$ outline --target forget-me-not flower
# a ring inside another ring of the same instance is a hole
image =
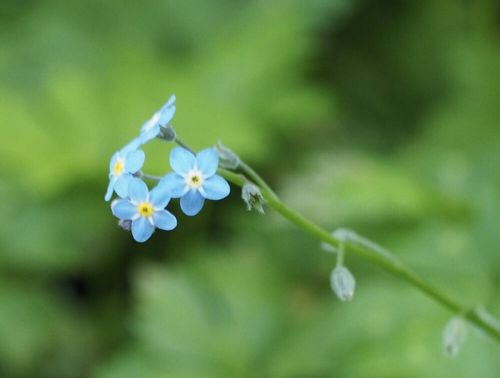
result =
[[[134,178],[130,181],[128,191],[129,195],[129,199],[118,199],[112,202],[111,207],[113,215],[123,221],[131,221],[131,231],[134,239],[138,242],[144,242],[150,238],[156,228],[168,231],[174,229],[177,225],[177,221],[174,215],[169,212],[165,208],[170,200],[170,194],[168,188],[163,185],[158,185],[149,192],[147,186],[141,179]]]
[[[159,135],[161,131],[161,127],[166,127],[174,116],[176,108],[175,103],[176,98],[173,94],[169,99],[167,103],[158,111],[154,114],[152,118],[144,123],[141,129],[140,139],[143,144],[155,138]]]
[[[143,151],[138,149],[141,143],[139,138],[136,138],[129,143],[124,147],[113,155],[110,161],[109,170],[109,184],[105,196],[106,201],[110,200],[114,190],[121,197],[123,198],[128,196],[128,186],[133,177],[133,174],[137,172],[142,168],[145,159],[145,155]]]
[[[196,156],[185,148],[177,147],[171,151],[170,158],[170,164],[175,172],[167,174],[158,184],[169,188],[172,198],[180,198],[181,209],[186,215],[193,216],[200,212],[203,206],[205,199],[214,200],[219,200],[224,198],[229,195],[230,189],[228,182],[216,173],[218,165],[218,155],[214,148],[209,148],[201,151]]]

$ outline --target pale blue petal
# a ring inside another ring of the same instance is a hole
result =
[[[170,200],[171,196],[170,195],[170,191],[167,185],[164,184],[163,185],[161,181],[156,187],[151,190],[149,199],[155,209],[164,209],[167,205]]]
[[[145,201],[148,199],[148,190],[147,186],[142,180],[137,178],[133,178],[130,182],[128,188],[128,194],[133,203],[137,203]]]
[[[170,106],[162,109],[160,114],[160,118],[158,122],[159,125],[164,126],[168,124],[172,119],[174,116],[176,110],[176,106]]]
[[[143,217],[140,217],[132,222],[132,234],[134,239],[138,242],[144,242],[150,238],[154,230],[154,226],[150,223],[148,219]]]
[[[181,208],[184,213],[189,216],[193,216],[199,213],[202,208],[204,203],[204,199],[202,195],[196,190],[190,190],[181,198],[180,203]]]
[[[160,182],[161,185],[165,185],[169,190],[172,198],[178,198],[182,197],[187,190],[187,186],[184,178],[176,173],[168,173]]]
[[[111,204],[111,208],[113,215],[122,220],[131,220],[137,213],[137,207],[132,204],[129,200],[121,199],[120,200],[116,200]]]
[[[172,94],[169,99],[167,103],[166,102],[165,107],[168,107],[174,104],[176,100],[176,98],[175,94]]]
[[[228,183],[225,179],[218,175],[214,175],[204,181],[203,186],[202,194],[206,199],[215,200],[219,200],[224,198],[228,196],[230,192],[230,187]]]
[[[104,199],[106,200],[104,201],[109,201],[111,198],[114,190],[114,186],[116,181],[116,177],[115,179],[114,177],[110,179],[107,189]]]
[[[125,146],[119,151],[124,155],[125,155],[130,152],[133,151],[137,150],[141,144],[140,138],[135,138],[130,142]]]
[[[161,210],[163,211],[156,211],[153,215],[153,221],[155,226],[160,229],[168,231],[174,229],[177,225],[177,221],[174,215],[169,212],[165,210]]]
[[[156,125],[157,121],[155,118],[157,118],[155,112],[155,114],[152,118],[145,122],[144,123],[141,128],[141,133],[144,132],[146,132],[150,130]]]
[[[135,150],[137,151],[129,152],[127,155],[125,161],[125,171],[129,173],[135,173],[141,169],[144,163],[145,159],[145,153],[141,150]]]
[[[214,148],[209,148],[203,150],[197,154],[196,159],[198,168],[202,173],[205,178],[209,177],[215,174],[218,166],[218,155]]]
[[[120,197],[124,198],[129,196],[129,184],[133,178],[132,174],[125,173],[123,174],[117,178],[115,183],[114,188],[116,192]]]
[[[139,138],[143,144],[155,138],[159,135],[160,131],[160,126],[157,124],[149,130],[145,131],[142,131]]]
[[[190,152],[184,148],[180,147],[176,147],[171,151],[170,156],[170,162],[171,166],[175,172],[181,175],[185,175],[189,170],[193,169],[195,162],[195,156]]]
[[[110,160],[109,168],[110,174],[111,175],[113,173],[114,167],[119,156],[119,152],[115,152]]]

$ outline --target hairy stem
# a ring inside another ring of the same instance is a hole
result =
[[[310,235],[337,248],[343,243],[345,250],[369,261],[395,276],[407,282],[453,313],[462,315],[466,319],[500,342],[500,326],[486,317],[482,313],[480,309],[468,309],[460,303],[449,297],[441,291],[426,281],[409,268],[405,266],[403,262],[393,254],[369,240],[353,233],[354,237],[345,240],[341,240],[284,204],[259,175],[244,163],[241,168],[259,186],[268,206]],[[218,173],[234,184],[240,186],[244,185],[248,180],[245,176],[219,168]]]

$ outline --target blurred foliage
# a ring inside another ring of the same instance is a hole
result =
[[[351,227],[388,247],[430,281],[471,306],[481,303],[500,316],[500,238],[498,216],[500,208],[500,141],[498,129],[500,86],[500,8],[496,2],[373,1],[180,1],[102,2],[4,0],[0,5],[0,123],[0,192],[2,196],[0,240],[0,377],[367,377],[497,377],[500,369],[498,344],[473,329],[459,359],[448,360],[440,349],[441,331],[450,315],[414,289],[347,255],[347,261],[359,284],[353,303],[340,304],[329,291],[328,276],[335,263],[332,256],[319,252],[318,244],[270,211],[264,216],[245,212],[236,187],[229,200],[209,204],[197,218],[183,217],[173,203],[180,227],[171,233],[159,233],[146,245],[135,244],[116,224],[103,200],[109,156],[137,133],[141,124],[175,91],[178,97],[175,130],[196,149],[211,145],[219,138],[261,170],[288,203],[327,228]],[[160,174],[166,170],[169,147],[159,142],[147,147],[147,171]]]

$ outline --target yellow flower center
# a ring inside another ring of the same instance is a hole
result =
[[[123,159],[117,159],[113,169],[113,175],[116,176],[117,176],[123,173],[125,166]]]
[[[137,207],[138,213],[143,217],[147,217],[145,218],[152,216],[154,211],[152,206],[151,203],[147,202],[141,202]]]
[[[201,172],[198,170],[192,170],[187,174],[186,179],[186,184],[191,188],[195,189],[200,187],[203,183],[203,178]]]

